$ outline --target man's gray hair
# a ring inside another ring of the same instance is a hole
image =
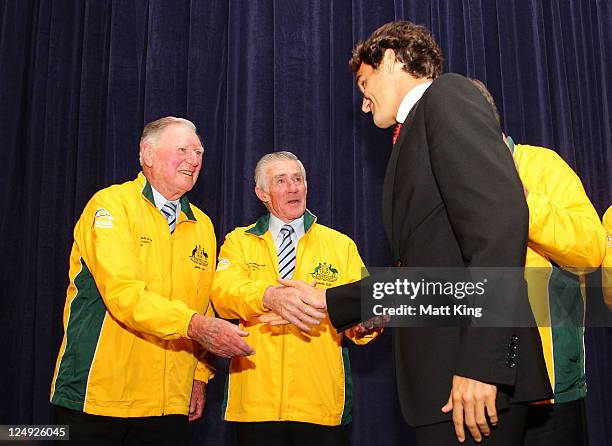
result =
[[[254,179],[257,187],[266,192],[268,191],[268,183],[267,185],[268,178],[266,178],[267,170],[268,165],[275,161],[294,161],[298,163],[305,182],[306,182],[306,171],[301,161],[292,153],[288,151],[281,151],[269,153],[260,158],[255,168]]]
[[[197,134],[197,128],[192,122],[186,119],[172,116],[167,116],[148,123],[144,128],[141,136],[140,143],[147,142],[151,144],[155,144],[159,136],[168,126],[176,124],[182,125],[192,130]],[[139,160],[141,167],[143,163],[141,153],[139,156]]]
[[[196,126],[190,121],[186,119],[172,116],[167,116],[154,121],[150,122],[146,124],[143,130],[140,141],[146,141],[152,143],[154,143],[159,134],[169,126],[174,124],[178,124],[183,125],[189,128],[195,132],[197,132]]]

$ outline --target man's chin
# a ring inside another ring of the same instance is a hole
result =
[[[293,211],[287,214],[288,219],[291,220],[291,221],[301,217],[305,212],[305,207],[302,208],[298,210],[294,211]]]
[[[374,121],[374,125],[379,128],[384,129],[386,129],[392,127],[395,123],[395,121],[386,122],[382,122],[375,120]]]
[[[183,188],[185,188],[187,192],[188,191],[191,190],[196,183],[197,179],[197,176],[193,177],[191,177],[185,178],[183,182],[182,183]]]

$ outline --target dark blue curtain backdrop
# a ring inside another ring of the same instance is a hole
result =
[[[611,82],[612,2],[605,0],[395,0],[201,0],[39,0],[0,0],[0,181],[1,305],[2,353],[0,357],[0,424],[49,422],[49,385],[62,333],[61,319],[67,283],[67,263],[73,226],[88,198],[98,189],[133,178],[138,171],[137,146],[143,123],[165,115],[186,116],[198,125],[206,151],[200,181],[190,197],[213,218],[219,241],[233,227],[250,223],[262,210],[253,192],[252,170],[257,159],[267,151],[289,149],[302,159],[309,173],[309,207],[325,223],[354,237],[368,265],[386,265],[391,260],[381,226],[380,207],[382,177],[391,146],[389,130],[378,130],[360,110],[360,97],[346,63],[354,45],[381,24],[394,19],[408,19],[429,26],[445,53],[445,69],[478,78],[490,86],[504,118],[504,128],[517,141],[554,148],[575,168],[600,213],[612,202]],[[351,349],[355,391],[352,437],[354,445],[412,445],[412,431],[402,422],[396,400],[390,330],[375,345]],[[610,328],[589,329],[587,340],[588,405],[591,445],[612,444],[612,333]],[[233,429],[221,421],[220,403],[227,363],[218,360],[218,376],[209,387],[205,419],[193,425],[193,444],[233,444]]]

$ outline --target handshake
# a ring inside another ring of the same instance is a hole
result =
[[[296,280],[290,280],[278,279],[280,286],[271,286],[267,288],[262,299],[264,307],[271,311],[259,317],[259,322],[274,325],[292,324],[304,331],[310,332],[313,325],[319,325],[321,321],[327,318],[326,294],[324,289],[315,288],[316,282],[308,283]],[[227,358],[238,356],[247,356],[255,354],[254,349],[242,339],[249,334],[235,325],[222,319],[195,314],[191,320],[188,330],[188,336],[200,344],[207,350],[216,355]],[[389,320],[387,316],[377,316],[361,323],[354,327],[355,333],[360,337],[365,336],[382,327]]]
[[[272,325],[292,324],[304,331],[310,332],[312,326],[318,324],[327,317],[326,310],[326,295],[325,290],[316,288],[316,281],[309,284],[301,281],[277,279],[281,286],[269,287],[264,294],[263,301],[264,306],[272,311],[259,317],[260,322]],[[384,326],[389,320],[389,316],[375,316],[355,326],[353,330],[359,337],[363,337]]]

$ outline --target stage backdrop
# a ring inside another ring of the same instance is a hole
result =
[[[1,0],[0,7],[0,181],[1,305],[2,351],[0,363],[0,424],[49,422],[49,385],[62,333],[61,319],[67,283],[67,263],[73,226],[89,197],[100,188],[136,177],[138,140],[144,123],[165,115],[185,116],[197,124],[205,147],[204,164],[198,185],[190,195],[213,219],[220,243],[231,228],[250,223],[263,211],[253,192],[252,170],[258,157],[272,150],[291,150],[303,160],[309,175],[309,207],[324,223],[354,237],[368,265],[388,265],[390,259],[380,217],[381,184],[391,145],[391,131],[378,130],[360,110],[360,96],[346,65],[353,46],[380,25],[394,19],[407,19],[429,26],[445,53],[445,69],[478,78],[488,84],[498,103],[506,131],[517,141],[554,148],[575,168],[600,213],[611,202],[612,142],[610,131],[612,3],[606,0],[505,1],[459,0],[234,0],[148,0]],[[384,335],[375,345],[351,349],[355,389],[352,437],[354,445],[411,445],[412,431],[402,422],[396,400],[390,329]],[[588,408],[591,444],[604,445],[612,438],[611,329],[590,330],[587,337]],[[218,376],[209,387],[205,419],[192,425],[193,444],[234,444],[233,429],[221,421],[220,402],[227,362],[218,360]]]

